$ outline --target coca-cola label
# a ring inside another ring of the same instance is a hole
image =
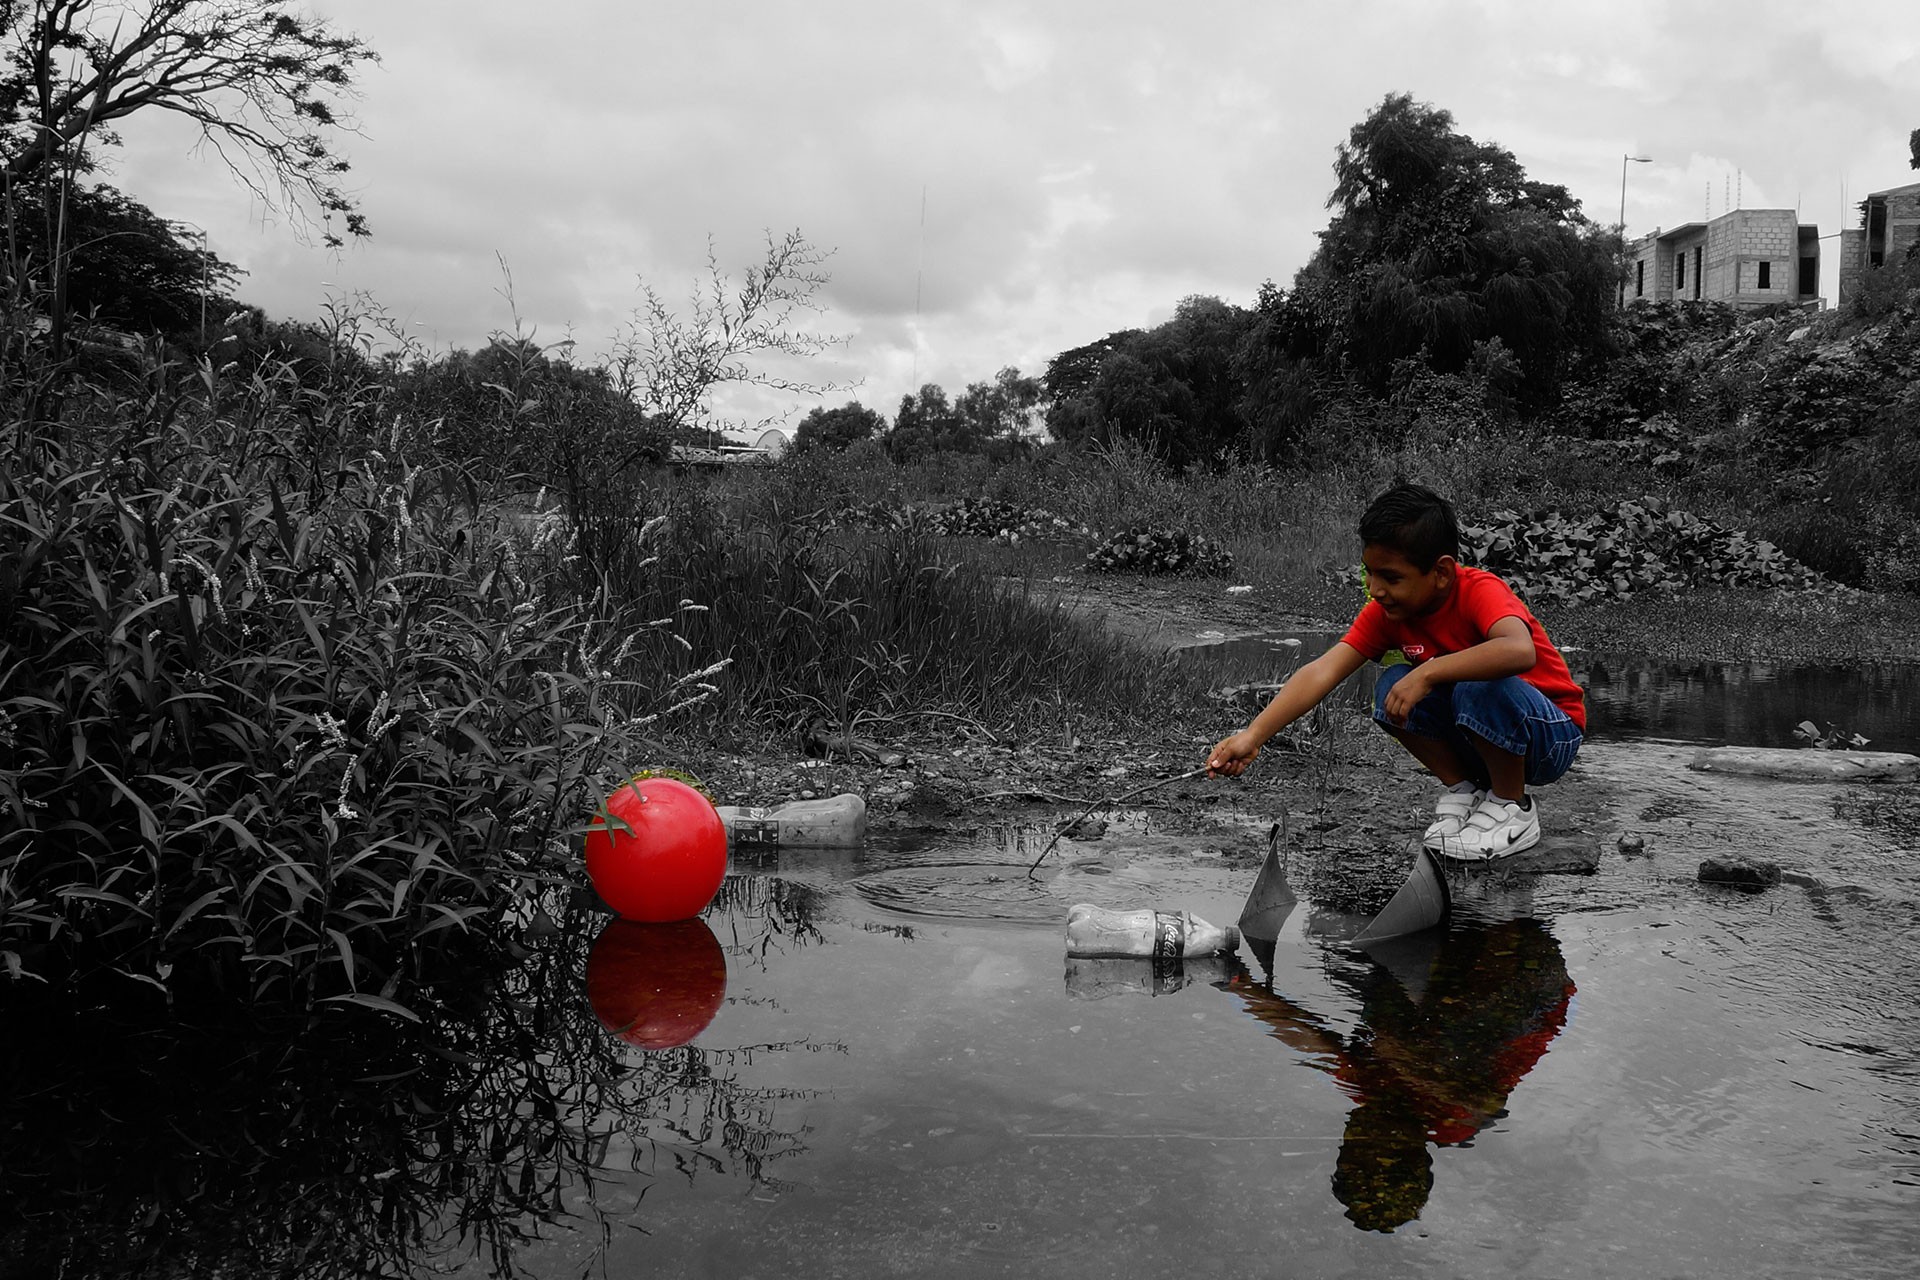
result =
[[[746,809],[731,825],[730,832],[735,845],[741,847],[764,846],[777,846],[779,839],[779,822],[768,816],[769,810],[762,808]]]
[[[1170,994],[1180,990],[1187,984],[1183,960],[1175,958],[1164,962],[1157,959],[1151,962],[1151,994],[1155,996]]]
[[[1152,957],[1156,962],[1176,961],[1184,957],[1185,921],[1181,914],[1155,911]]]

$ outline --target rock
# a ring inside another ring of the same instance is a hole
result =
[[[1624,833],[1618,838],[1617,845],[1618,851],[1622,854],[1628,856],[1641,856],[1645,855],[1646,843],[1644,837],[1636,833]]]
[[[1893,752],[1831,751],[1814,748],[1719,747],[1703,749],[1688,763],[1691,770],[1807,782],[1904,781],[1920,780],[1920,756]]]
[[[1083,817],[1067,828],[1063,834],[1069,838],[1080,841],[1098,840],[1104,836],[1108,828],[1108,822],[1103,819],[1091,817]]]
[[[1544,842],[1530,851],[1499,861],[1513,863],[1529,871],[1541,874],[1564,874],[1589,875],[1597,872],[1600,860],[1599,850],[1591,845],[1581,845]]]
[[[1783,877],[1778,865],[1766,861],[1736,856],[1707,858],[1700,864],[1697,875],[1699,882],[1729,885],[1748,888],[1768,888],[1778,885]]]

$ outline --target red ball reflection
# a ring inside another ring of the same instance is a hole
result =
[[[588,1001],[600,1023],[620,1039],[643,1049],[666,1049],[686,1044],[708,1026],[724,1001],[727,975],[725,956],[717,939],[705,921],[697,918],[668,923],[650,923],[621,919],[612,920],[592,946],[585,969]]]

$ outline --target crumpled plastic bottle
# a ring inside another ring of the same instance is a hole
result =
[[[744,849],[783,847],[854,847],[863,843],[867,817],[865,802],[858,794],[848,793],[822,799],[793,801],[779,806],[761,807],[716,806],[732,847]]]
[[[1147,958],[1162,961],[1207,956],[1234,951],[1238,946],[1240,933],[1234,926],[1218,926],[1183,911],[1171,912],[1146,909],[1118,911],[1080,902],[1069,909],[1066,934],[1068,956],[1084,958],[1121,957]]]

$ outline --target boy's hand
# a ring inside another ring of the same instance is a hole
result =
[[[1223,739],[1214,747],[1207,760],[1208,776],[1237,776],[1244,772],[1259,753],[1260,745],[1247,732],[1243,731]]]
[[[1383,708],[1389,719],[1396,724],[1404,725],[1407,717],[1419,702],[1432,692],[1433,683],[1423,672],[1421,667],[1415,666],[1389,690]]]

